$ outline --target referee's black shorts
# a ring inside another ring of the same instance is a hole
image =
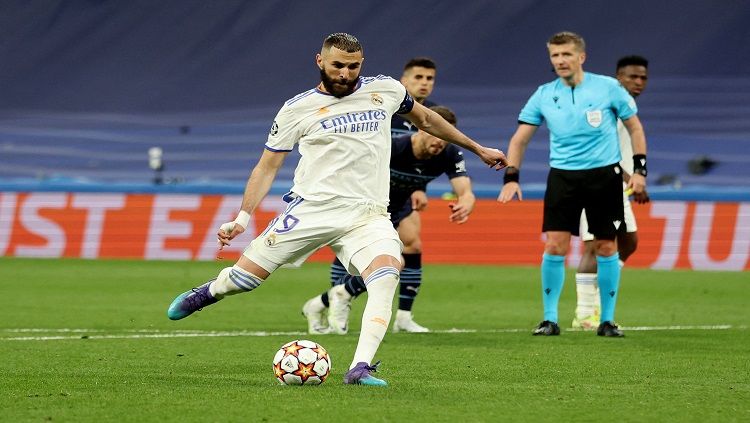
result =
[[[618,163],[603,167],[583,170],[564,170],[553,168],[549,171],[544,201],[543,232],[552,231],[558,231],[569,232],[574,235],[579,235],[580,218],[582,210],[585,209],[590,231],[597,239],[614,240],[619,232],[626,230],[624,219],[622,177],[622,170]]]

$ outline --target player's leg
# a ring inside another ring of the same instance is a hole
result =
[[[422,282],[422,270],[421,259],[422,247],[420,234],[421,230],[421,220],[418,212],[414,211],[399,222],[397,229],[400,238],[404,245],[403,257],[404,261],[404,267],[402,271],[399,286],[399,303],[393,327],[393,332],[402,332],[420,333],[429,332],[429,329],[418,324],[413,319],[412,310],[414,302],[419,292]]]
[[[558,324],[558,310],[559,300],[564,283],[565,273],[565,256],[567,252],[571,234],[569,232],[553,231],[548,231],[546,244],[541,267],[542,285],[542,294],[544,314],[544,319],[533,332],[534,335],[559,335],[560,331]]]
[[[215,303],[227,296],[251,291],[260,286],[271,273],[243,255],[234,266],[225,268],[220,271],[217,277],[198,287],[185,292],[176,297],[170,305],[167,314],[172,321],[182,319],[207,306]]]
[[[330,245],[351,274],[362,274],[367,288],[367,301],[362,318],[360,335],[355,353],[350,368],[345,377],[344,382],[350,384],[385,385],[384,381],[371,376],[373,370],[372,361],[386,332],[391,317],[393,298],[399,279],[399,275],[402,265],[401,260],[402,244],[383,209],[382,214],[369,211],[365,217],[353,226],[352,230]]]
[[[385,383],[378,379],[372,380],[363,380],[363,376],[368,379],[373,376],[363,374],[363,370],[371,370],[370,365],[385,335],[392,312],[392,303],[399,277],[400,260],[391,255],[378,255],[370,264],[363,273],[368,290],[368,298],[363,314],[360,335],[356,350],[349,371],[345,377],[345,383],[356,383],[380,385]],[[386,248],[393,250],[398,249],[398,245],[389,240],[384,240],[372,246],[382,250],[386,242],[392,244]],[[357,260],[356,254],[353,260]]]
[[[330,220],[325,217],[337,206],[328,204],[317,204],[303,201],[302,197],[290,196],[284,199],[290,203],[286,210],[273,220],[264,231],[249,244],[234,267],[223,269],[215,279],[180,295],[173,301],[168,310],[168,317],[173,320],[182,319],[206,306],[214,303],[229,295],[251,291],[260,286],[267,277],[284,263],[300,264],[319,248],[338,234],[338,229],[330,225]]]
[[[626,198],[625,196],[623,205],[624,217],[627,228],[627,232],[618,234],[617,238],[619,258],[624,263],[636,250],[638,245],[637,224],[631,204],[627,196]]]
[[[325,334],[331,332],[328,321],[328,309],[330,305],[329,296],[330,289],[310,299],[303,305],[302,312],[303,316],[308,320],[308,333],[313,334]],[[332,287],[335,287],[344,276],[348,274],[340,261],[336,257],[331,265],[330,272],[330,282]]]
[[[544,313],[544,319],[533,332],[534,335],[559,335],[560,331],[558,323],[558,305],[564,282],[565,274],[565,257],[569,248],[571,233],[578,233],[581,210],[580,200],[576,196],[576,188],[579,177],[576,172],[559,170],[554,168],[549,171],[544,201],[543,230],[546,234],[545,248],[541,266],[542,294]]]
[[[302,313],[308,321],[308,334],[319,334],[334,333],[342,335],[348,333],[348,321],[352,300],[366,291],[363,279],[359,276],[350,275],[337,257],[331,265],[331,283],[332,287],[321,294],[310,299],[303,305]]]
[[[620,280],[621,271],[615,238],[626,229],[623,205],[621,171],[619,164],[600,168],[587,185],[590,190],[587,196],[586,208],[591,232],[596,236],[597,275],[600,292],[601,310],[601,322],[597,330],[597,335],[619,337],[624,335],[614,322],[614,315]]]
[[[591,330],[595,330],[600,323],[599,318],[600,309],[598,288],[596,271],[597,272],[594,237],[588,230],[588,222],[584,210],[581,215],[579,234],[584,246],[580,261],[575,275],[577,304],[573,321],[571,327],[575,329]]]
[[[620,281],[621,269],[619,258],[614,240],[597,239],[596,243],[598,271],[598,277],[600,288],[601,314],[601,322],[597,330],[597,335],[619,337],[624,336],[622,332],[614,322],[614,315]]]
[[[335,285],[326,293],[326,297],[329,303],[328,324],[331,332],[337,334],[342,335],[348,333],[348,324],[352,300],[367,290],[365,282],[361,276],[357,276],[346,273],[339,281],[337,285]]]

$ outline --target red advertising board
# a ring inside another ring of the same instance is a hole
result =
[[[217,256],[215,233],[221,224],[233,219],[242,197],[235,195],[92,193],[23,192],[1,192],[0,197],[0,255],[26,257],[139,258],[147,259],[210,260]],[[645,205],[633,205],[638,220],[640,247],[628,262],[629,266],[659,269],[750,270],[750,203],[737,202],[654,201]],[[427,210],[422,213],[424,261],[428,263],[499,264],[539,264],[543,248],[541,225],[542,202],[537,200],[501,204],[491,199],[479,200],[467,224],[457,225],[448,222],[448,200],[432,199]],[[262,231],[268,222],[286,206],[280,199],[267,198],[253,217],[251,228],[220,255],[228,260],[235,259],[254,236]],[[581,245],[575,238],[567,261],[575,266]],[[323,249],[309,260],[326,261],[333,257],[329,249]]]

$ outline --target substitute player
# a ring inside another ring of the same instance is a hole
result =
[[[571,328],[577,329],[592,330],[597,328],[600,322],[600,306],[597,276],[597,267],[594,246],[594,235],[589,232],[585,209],[581,216],[580,236],[584,243],[584,250],[576,274],[577,306]],[[640,56],[626,56],[618,60],[616,67],[616,78],[633,98],[637,98],[646,88],[648,80],[648,60]],[[638,243],[637,226],[627,191],[623,193],[624,211],[624,221],[627,228],[626,232],[620,232],[617,236],[617,246],[621,266],[635,252]],[[618,119],[617,130],[622,158],[620,164],[623,171],[623,185],[626,187],[634,168],[631,139],[622,121]],[[642,193],[636,193],[633,197],[637,203],[645,203],[650,200],[645,189]]]
[[[405,114],[415,125],[431,134],[462,146],[475,153],[487,164],[496,169],[504,167],[506,158],[500,150],[483,147],[466,136],[434,112],[414,101],[399,82],[386,76],[360,77],[363,55],[362,46],[354,36],[342,32],[327,36],[315,61],[320,71],[321,81],[317,87],[293,97],[282,106],[274,121],[263,153],[248,180],[239,214],[234,221],[222,225],[217,235],[222,246],[246,230],[251,215],[268,192],[282,163],[297,143],[301,157],[296,168],[292,190],[283,197],[288,203],[287,209],[270,222],[267,228],[251,242],[235,265],[224,269],[213,279],[176,297],[167,310],[169,319],[179,320],[230,295],[254,290],[272,273],[284,263],[299,264],[321,247],[329,245],[349,271],[364,277],[369,293],[362,320],[362,329],[352,362],[343,383],[383,386],[386,382],[372,375],[376,366],[371,364],[389,324],[393,296],[399,279],[401,243],[387,216],[390,145],[390,118],[393,113]]]
[[[528,144],[539,125],[546,121],[550,134],[550,169],[544,201],[543,228],[546,238],[541,270],[544,318],[534,331],[534,335],[559,335],[558,304],[565,277],[564,260],[569,248],[571,234],[578,234],[582,209],[586,208],[590,232],[596,236],[595,247],[602,306],[601,322],[597,329],[598,336],[622,337],[623,333],[613,321],[620,277],[619,257],[615,240],[618,233],[625,230],[622,194],[622,170],[619,164],[621,158],[616,129],[617,118],[621,119],[631,138],[634,155],[634,172],[627,184],[637,195],[645,190],[646,162],[646,141],[644,131],[636,114],[637,108],[633,99],[614,78],[582,71],[586,56],[583,37],[568,31],[552,35],[547,44],[549,58],[559,78],[539,87],[520,112],[518,128],[510,140],[508,164],[498,201],[505,203],[517,196],[521,200],[521,190],[519,185],[520,167]]]
[[[399,304],[393,326],[393,332],[429,332],[429,330],[415,322],[411,311],[422,283],[421,250],[421,220],[418,212],[427,208],[426,188],[428,183],[443,174],[447,174],[456,196],[456,202],[452,204],[449,221],[461,224],[466,222],[474,207],[475,201],[462,152],[456,147],[420,129],[417,133],[393,138],[390,163],[390,202],[388,208],[391,221],[404,245],[404,267],[401,274]],[[307,301],[303,307],[303,313],[308,320],[308,332],[314,334],[328,333],[345,334],[348,330],[348,322],[352,299],[363,293],[366,289],[362,277],[345,274],[338,279],[330,290]],[[449,108],[434,105],[431,110],[435,111],[451,124],[456,125],[456,116]],[[331,272],[340,264],[334,263]],[[324,313],[329,308],[327,319]]]

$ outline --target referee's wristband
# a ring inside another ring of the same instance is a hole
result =
[[[506,168],[506,170],[503,179],[504,184],[506,184],[510,182],[514,182],[519,183],[520,175],[519,169],[513,166],[510,166]]]
[[[633,157],[633,164],[634,162],[633,172],[641,175],[645,177],[647,176],[647,160],[645,154],[634,154]]]

